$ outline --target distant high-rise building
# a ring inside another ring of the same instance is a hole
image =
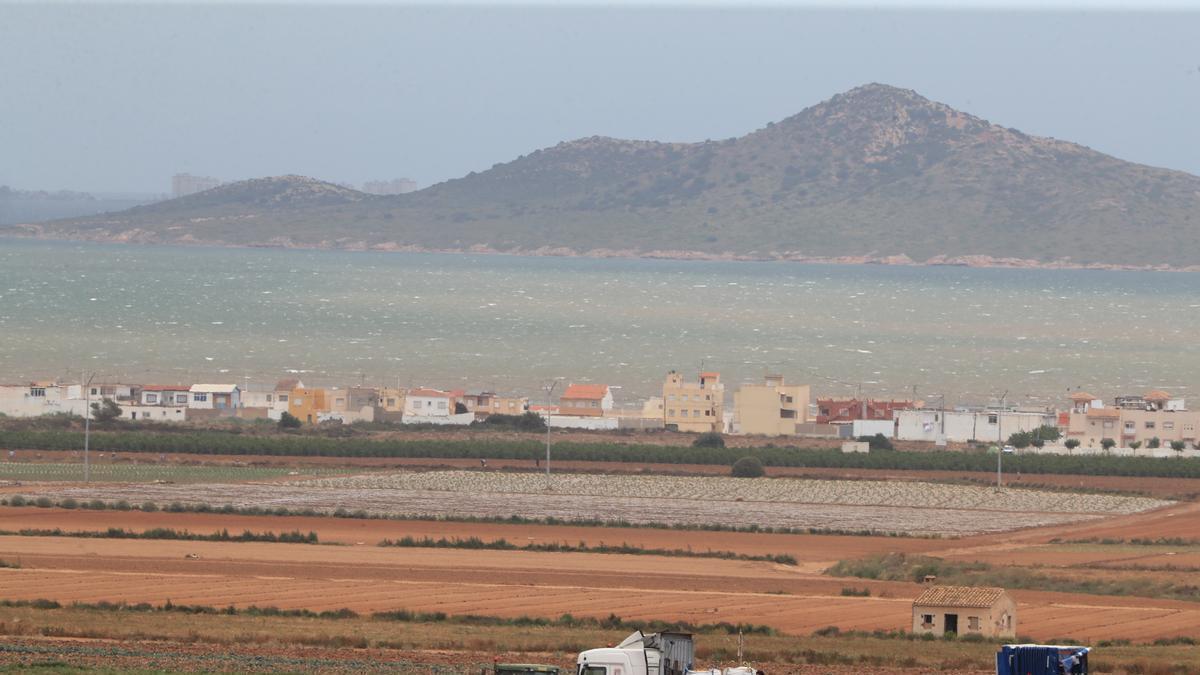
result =
[[[221,180],[213,177],[197,176],[186,173],[173,175],[172,182],[172,197],[176,198],[204,191],[218,187],[222,184]]]
[[[382,181],[369,181],[363,184],[362,191],[370,194],[383,195],[404,194],[418,190],[418,186],[416,182],[407,178],[397,178],[397,179]]]

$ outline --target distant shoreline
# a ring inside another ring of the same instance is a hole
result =
[[[792,252],[757,254],[721,253],[687,250],[658,250],[642,251],[631,249],[599,248],[580,251],[566,247],[545,246],[534,249],[499,250],[486,245],[475,245],[463,248],[439,248],[389,242],[378,243],[325,241],[312,243],[279,240],[240,244],[221,241],[207,241],[188,236],[166,241],[139,231],[101,237],[75,237],[47,235],[35,224],[8,226],[0,230],[0,239],[6,238],[41,241],[57,241],[158,246],[193,246],[217,248],[299,250],[495,255],[507,256],[647,260],[670,260],[712,262],[790,262],[806,264],[900,266],[905,267],[959,267],[991,269],[1086,270],[1159,272],[1200,272],[1200,265],[1178,267],[1166,264],[1142,265],[1111,263],[1079,263],[1066,259],[1043,261],[1011,257],[998,257],[980,254],[951,256],[942,254],[921,262],[902,254],[886,255],[811,256]]]

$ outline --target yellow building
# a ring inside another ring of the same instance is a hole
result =
[[[288,402],[288,412],[303,423],[314,424],[319,422],[318,414],[330,410],[328,391],[320,388],[298,388],[291,391]]]
[[[965,636],[975,635],[987,638],[1010,638],[1016,636],[1016,603],[1002,588],[943,586],[931,586],[915,599],[912,606],[912,631],[914,635],[925,635],[942,636],[949,633]]]
[[[405,405],[406,390],[401,388],[385,388],[379,389],[379,407],[388,412],[402,413]]]
[[[810,397],[810,385],[786,385],[782,375],[767,375],[764,384],[742,385],[734,395],[734,427],[741,434],[776,436],[791,436],[796,434],[797,425],[809,423],[808,413]]]
[[[720,381],[719,372],[701,372],[698,382],[686,382],[678,372],[670,371],[663,385],[664,426],[683,432],[721,432],[724,428],[723,416],[724,410],[724,386]]]

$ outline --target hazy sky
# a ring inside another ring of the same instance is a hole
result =
[[[535,5],[435,7],[381,3],[352,4],[6,4],[0,0],[0,183],[26,189],[167,192],[171,174],[183,171],[232,179],[297,172],[346,183],[408,175],[424,185],[507,161],[534,149],[587,135],[690,141],[738,136],[860,84],[875,81],[901,86],[998,123],[1032,133],[1075,141],[1123,158],[1200,174],[1200,11],[1187,2],[1162,2],[1159,10],[1127,14],[1080,2],[1063,2],[1058,10],[999,9],[1004,2],[979,3],[969,12],[880,2],[888,8],[839,10],[810,6],[667,3],[657,8]]]

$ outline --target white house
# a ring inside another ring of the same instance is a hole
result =
[[[450,392],[432,389],[420,388],[407,391],[403,413],[404,417],[446,417],[454,414],[453,398]]]
[[[186,403],[175,406],[166,406],[157,404],[145,405],[132,405],[122,406],[122,416],[133,421],[178,422],[186,421],[187,407]]]
[[[946,410],[911,409],[895,411],[897,440],[937,442],[941,437],[950,442],[976,442],[998,443],[1008,439],[1013,433],[1032,431],[1044,425],[1056,425],[1056,417],[1050,413],[993,409],[977,410]]]
[[[141,388],[140,405],[145,406],[156,406],[171,407],[175,406],[188,407],[190,397],[190,385],[146,385]]]
[[[241,407],[240,388],[235,384],[195,384],[190,387],[191,399],[187,407],[195,409],[232,409]]]
[[[0,413],[12,417],[28,417],[59,413],[83,415],[86,407],[85,401],[70,399],[69,388],[50,382],[34,382],[25,384],[0,385]]]

